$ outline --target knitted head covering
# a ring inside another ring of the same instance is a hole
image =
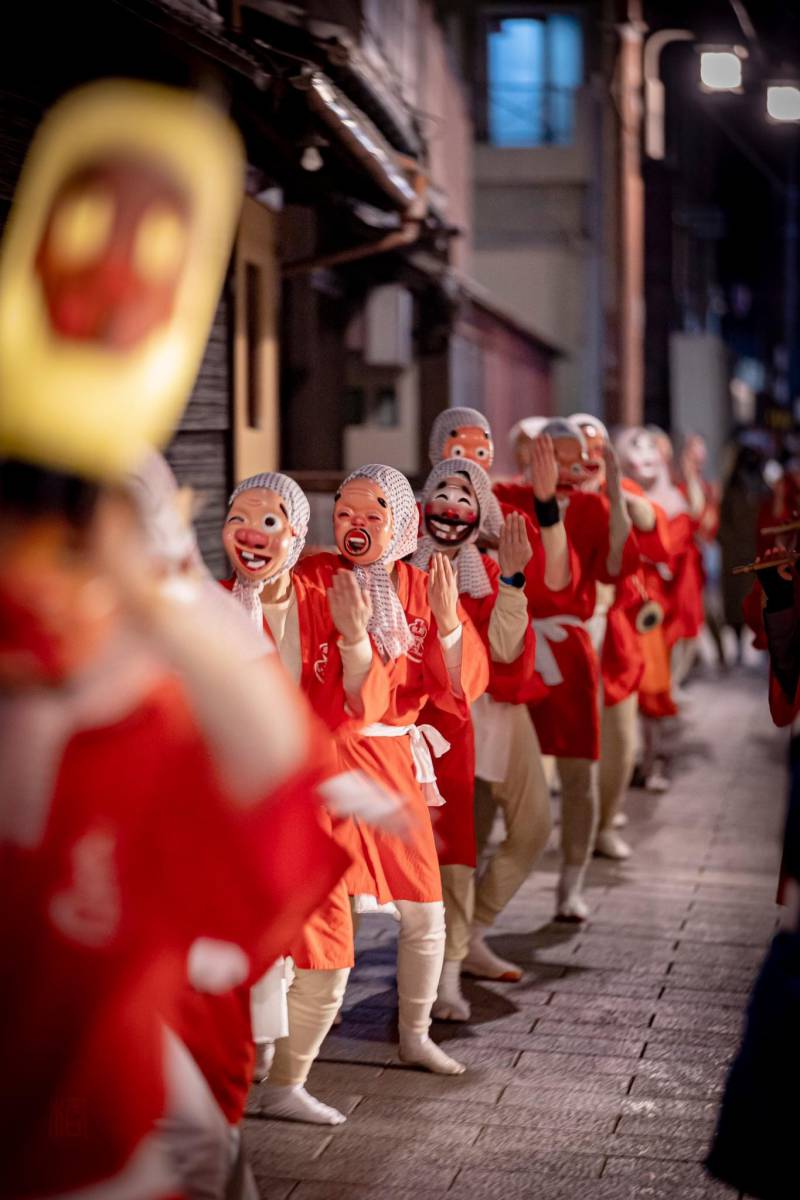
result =
[[[492,589],[485,567],[483,557],[474,543],[477,538],[485,511],[493,497],[489,477],[480,466],[466,458],[445,459],[433,467],[425,484],[422,495],[423,510],[444,480],[459,473],[468,477],[476,496],[479,518],[478,524],[465,542],[461,543],[454,562],[459,593],[479,598],[492,594]],[[411,561],[413,565],[423,570],[428,570],[432,555],[440,550],[433,538],[425,532]]]
[[[477,427],[483,429],[491,440],[492,436],[491,427],[485,415],[476,409],[465,407],[452,407],[444,410],[436,416],[431,430],[429,442],[429,455],[432,465],[437,465],[442,459],[445,444],[454,429],[462,427]],[[498,501],[491,492],[486,503],[481,505],[481,531],[494,540],[498,538],[503,522],[503,515]],[[468,460],[460,459],[462,463]]]
[[[229,507],[242,492],[257,489],[267,489],[277,494],[286,505],[293,534],[293,541],[288,558],[278,571],[262,580],[256,581],[240,578],[237,571],[233,594],[260,628],[263,620],[260,597],[265,585],[286,572],[291,571],[296,564],[304,547],[310,516],[310,506],[307,498],[297,483],[281,473],[267,472],[250,477],[237,485],[229,499]]]
[[[429,456],[432,465],[436,465],[443,457],[445,444],[454,429],[465,427],[477,427],[484,430],[490,440],[492,438],[491,427],[485,415],[479,411],[469,407],[453,407],[444,410],[438,414],[433,423],[429,439]]]
[[[611,440],[607,426],[598,418],[594,415],[589,413],[575,413],[570,416],[569,420],[581,428],[585,425],[593,425],[604,438],[607,443]]]
[[[389,466],[373,464],[357,468],[344,481],[341,488],[358,479],[370,480],[378,485],[387,501],[393,517],[393,531],[391,540],[385,552],[375,563],[365,566],[354,564],[353,570],[360,587],[369,594],[372,606],[372,613],[368,626],[368,630],[382,654],[388,659],[403,656],[413,644],[414,639],[409,629],[407,619],[389,574],[389,569],[393,563],[412,554],[416,550],[419,518],[415,498],[409,482],[400,472]]]
[[[581,429],[572,419],[560,418],[554,418],[545,422],[540,433],[555,439],[573,439],[579,442],[582,451],[586,452],[586,440]]]
[[[532,439],[537,436],[548,422],[549,418],[540,416],[531,416],[518,421],[513,425],[509,431],[509,444],[514,448],[520,435]]]

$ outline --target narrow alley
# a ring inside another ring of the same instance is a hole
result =
[[[693,682],[675,785],[663,799],[632,790],[627,801],[634,858],[622,866],[595,859],[590,880],[591,921],[580,930],[550,923],[558,857],[551,851],[501,919],[495,949],[527,967],[521,984],[467,984],[474,1016],[468,1026],[435,1024],[435,1037],[469,1066],[461,1079],[440,1078],[403,1067],[395,1057],[394,922],[377,916],[362,922],[357,963],[345,1001],[344,1022],[329,1035],[311,1078],[312,1092],[350,1115],[340,1129],[298,1127],[259,1117],[259,1088],[252,1092],[246,1135],[261,1192],[269,1200],[420,1200],[442,1196],[455,1200],[697,1200],[736,1194],[710,1180],[702,1166],[726,1069],[737,1045],[746,997],[776,922],[775,892],[784,797],[786,736],[770,726],[762,675],[745,671]]]

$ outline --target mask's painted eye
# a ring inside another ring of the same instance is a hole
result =
[[[76,269],[87,265],[98,257],[109,240],[113,224],[115,207],[112,196],[102,187],[93,187],[79,193],[66,197],[59,206],[54,216],[50,233],[51,250],[61,266]]]
[[[235,523],[244,523],[244,518],[240,515],[234,514],[229,516],[226,523],[228,524]]]
[[[580,464],[576,462],[577,463],[573,463],[570,469],[574,475],[579,475],[582,469]]]
[[[485,459],[489,457],[489,452],[487,448],[479,447],[476,451],[476,457],[479,459]]]
[[[178,214],[171,209],[162,205],[155,205],[143,217],[137,232],[133,252],[133,262],[138,275],[147,282],[156,283],[171,279],[176,273],[184,256],[186,244],[186,230]]]
[[[273,531],[280,528],[280,522],[278,517],[273,514],[269,514],[263,518],[263,525],[266,530]]]
[[[455,446],[452,451],[452,457],[456,458],[457,457],[464,457],[464,452],[462,446]]]

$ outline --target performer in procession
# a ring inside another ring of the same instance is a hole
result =
[[[446,923],[445,959],[433,1013],[439,1019],[469,1020],[470,1007],[459,986],[462,967],[472,954],[475,969],[520,977],[516,968],[494,957],[483,939],[499,913],[524,880],[547,842],[550,826],[549,797],[537,745],[524,702],[535,690],[535,642],[524,596],[524,572],[533,554],[521,514],[511,514],[501,527],[499,542],[500,566],[476,549],[483,516],[493,498],[488,474],[468,456],[443,460],[432,469],[422,494],[423,535],[411,563],[426,571],[436,553],[444,553],[455,566],[460,600],[488,650],[491,676],[487,692],[473,703],[471,721],[427,706],[422,715],[450,742],[450,751],[440,759],[436,779],[446,805],[431,811],[441,867]],[[520,822],[508,822],[515,836],[504,872],[495,861],[491,879],[485,876],[478,885],[481,922],[476,921],[476,843],[474,797],[476,769],[487,771],[501,782],[507,777],[510,757],[520,760],[520,771],[530,783],[521,793],[531,805],[524,824],[524,844],[518,832]],[[526,732],[515,737],[515,705]],[[476,762],[476,734],[481,742]]]
[[[284,666],[337,741],[322,737],[320,753],[328,758],[327,787],[337,810],[361,811],[361,819],[375,819],[384,795],[371,787],[365,809],[364,796],[368,780],[353,773],[340,775],[340,749],[360,728],[382,717],[389,703],[389,675],[367,632],[371,602],[350,571],[343,569],[334,574],[326,592],[309,585],[293,571],[304,547],[310,512],[307,498],[294,480],[277,473],[263,473],[241,482],[233,492],[222,536],[233,574],[227,585],[278,649]],[[316,1100],[304,1089],[308,1074],[341,1005],[353,957],[353,926],[347,890],[343,880],[310,920],[288,951],[293,963],[293,978],[288,993],[288,1034],[278,1038],[259,1104],[267,1115],[322,1124],[341,1124],[346,1118],[341,1112]],[[328,829],[332,829],[330,810],[325,810]]]
[[[356,817],[342,824],[338,836],[355,860],[347,881],[357,912],[392,903],[400,915],[397,973],[401,1061],[444,1074],[459,1074],[465,1069],[431,1041],[428,1031],[444,958],[445,930],[441,880],[428,806],[442,803],[432,759],[448,751],[447,744],[432,726],[416,724],[428,701],[466,721],[470,703],[487,688],[488,666],[482,642],[459,604],[456,578],[448,560],[440,554],[433,557],[428,575],[401,560],[415,551],[419,517],[413,493],[404,476],[389,466],[367,465],[351,473],[335,495],[334,534],[339,554],[321,553],[302,560],[294,574],[307,586],[325,594],[343,568],[351,571],[361,591],[369,597],[367,629],[391,677],[391,698],[384,715],[342,746],[342,759],[402,795],[415,821],[409,840],[369,828]]]
[[[693,654],[694,639],[699,634],[702,614],[702,573],[694,540],[697,524],[691,513],[686,496],[672,481],[667,460],[654,432],[641,426],[620,431],[615,442],[623,471],[667,519],[669,560],[648,554],[643,565],[647,595],[662,608],[664,617],[660,635],[668,658],[660,671],[654,673],[655,682],[646,680],[640,692],[640,706],[643,718],[644,750],[642,768],[647,789],[656,793],[668,790],[670,784],[668,767],[673,750],[673,720],[678,711],[675,701],[675,667],[684,668]],[[676,645],[687,638],[691,645],[675,651]]]
[[[551,826],[549,793],[537,737],[526,706],[540,701],[547,691],[540,675],[535,670],[522,698],[526,705],[497,710],[491,695],[484,698],[472,715],[480,744],[507,747],[507,755],[479,756],[476,772],[476,811],[479,848],[488,840],[497,806],[502,810],[506,837],[490,856],[478,881],[474,921],[464,971],[476,977],[514,981],[522,977],[520,968],[496,955],[485,940],[493,924],[536,864],[546,844]],[[531,479],[541,523],[538,530],[529,516],[493,496],[482,515],[480,537],[497,546],[504,520],[513,515],[523,518],[527,543],[532,547],[532,556],[525,569],[524,592],[530,610],[539,588],[559,593],[569,586],[572,568],[565,529],[554,496],[558,471],[551,442],[537,437],[539,417],[519,423],[518,450]],[[432,462],[448,447],[487,471],[492,469],[494,450],[491,430],[483,414],[472,408],[453,408],[439,414],[432,428],[429,445]],[[503,729],[498,741],[498,725]]]
[[[546,507],[536,496],[533,483],[497,484],[494,489],[501,501],[525,511],[541,527],[563,517],[571,558],[571,585],[558,594],[528,574],[529,609],[537,636],[537,665],[549,690],[545,698],[531,709],[542,751],[555,757],[561,783],[562,834],[562,868],[557,891],[557,919],[581,923],[589,915],[583,892],[585,872],[595,844],[598,817],[592,765],[599,758],[600,732],[598,699],[599,667],[587,625],[595,610],[597,583],[613,584],[636,569],[639,559],[622,493],[616,459],[608,453],[606,497],[581,491],[588,475],[585,437],[575,424],[561,419],[546,423],[541,434],[551,437],[558,466],[557,496]]]
[[[661,614],[648,596],[642,567],[614,584],[597,583],[595,610],[590,622],[595,646],[599,648],[601,681],[601,741],[598,777],[599,821],[595,852],[622,861],[630,856],[630,848],[616,830],[624,821],[622,806],[635,764],[638,740],[637,718],[638,696],[646,665],[643,640],[652,636]],[[669,562],[669,532],[665,514],[645,498],[640,487],[630,479],[621,478],[624,501],[642,557],[654,562]],[[584,490],[604,495],[606,484],[606,455],[610,440],[607,428],[595,415],[580,413],[570,417],[586,438],[589,473]]]

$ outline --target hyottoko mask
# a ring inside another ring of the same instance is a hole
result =
[[[148,448],[166,442],[195,382],[228,261],[242,194],[243,162],[238,135],[228,121],[195,94],[166,87],[120,81],[104,81],[84,87],[62,99],[45,118],[28,154],[0,255],[0,455],[96,480],[117,480],[134,470]]]
[[[587,418],[573,419],[583,434],[586,445],[586,458],[584,464],[587,477],[582,490],[596,492],[602,490],[605,484],[606,473],[605,458],[605,449],[607,442],[607,433],[604,426],[600,423]]]
[[[444,443],[441,458],[445,459],[462,457],[472,460],[489,473],[494,459],[494,446],[490,435],[483,429],[477,426],[460,426],[452,430]]]
[[[558,468],[558,479],[556,491],[559,496],[568,497],[577,490],[582,488],[589,478],[589,474],[585,452],[581,443],[577,438],[567,437],[553,437],[553,446]]]
[[[270,489],[257,487],[243,491],[234,496],[223,530],[223,544],[232,567],[240,577],[256,583],[265,582],[278,577],[286,567],[292,548],[296,532],[292,527],[287,506],[278,494]]]
[[[370,566],[382,558],[390,546],[394,530],[392,512],[387,498],[377,483],[368,478],[358,477],[343,485],[336,495],[334,507],[334,534],[338,550],[347,559],[357,566]]]
[[[456,473],[444,479],[435,489],[425,505],[423,515],[426,532],[443,550],[458,548],[476,536],[480,521],[479,505],[469,477],[465,474]]]
[[[619,440],[617,447],[620,457],[620,463],[624,474],[628,475],[646,491],[665,476],[666,466],[665,461],[655,435],[648,430],[640,427],[624,431]]]

